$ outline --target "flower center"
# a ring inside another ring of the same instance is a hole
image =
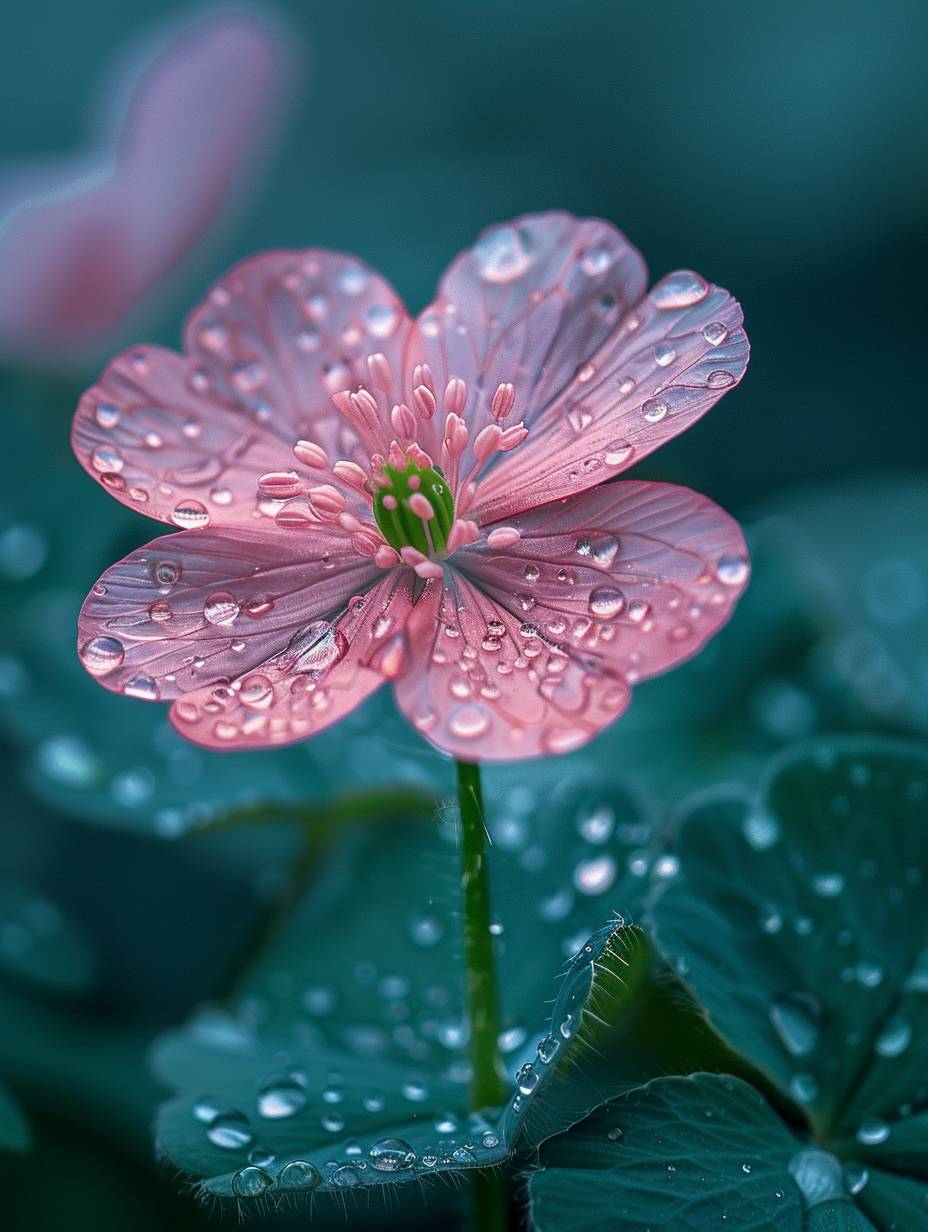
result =
[[[404,467],[387,462],[383,467],[383,482],[378,486],[374,496],[373,510],[376,523],[388,544],[398,550],[410,546],[428,557],[444,552],[454,521],[454,500],[448,484],[442,474],[433,467],[422,467],[409,460]]]

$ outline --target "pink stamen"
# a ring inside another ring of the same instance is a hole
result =
[[[398,436],[407,439],[413,438],[416,431],[416,419],[413,413],[404,402],[393,406],[391,413],[391,424]]]
[[[512,410],[515,400],[515,390],[512,383],[505,382],[498,385],[491,399],[491,413],[498,422],[506,418]]]
[[[377,550],[374,556],[374,560],[377,565],[385,570],[394,567],[399,564],[401,559],[398,552],[392,547],[386,544],[382,544]]]
[[[497,549],[504,549],[512,546],[521,539],[521,533],[516,527],[497,527],[490,531],[487,537],[487,544],[490,548]]]
[[[414,491],[415,491],[421,487],[421,476],[417,474],[411,474],[407,479],[407,486]]]
[[[339,514],[346,510],[347,502],[343,494],[331,485],[320,485],[309,490],[308,499],[312,511],[322,520],[330,521],[337,520]]]
[[[478,434],[474,442],[473,451],[476,461],[482,464],[497,452],[504,431],[495,423],[483,428]]]
[[[465,381],[458,377],[451,377],[447,384],[444,396],[444,404],[446,409],[459,415],[463,412],[467,399],[467,386]]]
[[[460,547],[476,541],[479,537],[479,528],[476,523],[468,519],[456,518],[447,539],[446,550],[448,554]]]
[[[334,475],[349,487],[366,494],[367,489],[368,475],[359,465],[350,461],[340,460],[334,464],[332,470]]]
[[[420,418],[427,420],[432,418],[435,413],[437,404],[433,393],[425,384],[418,384],[413,390],[413,399]]]
[[[500,439],[498,446],[499,452],[506,452],[515,448],[525,440],[528,434],[528,430],[521,421],[520,423],[504,430]]]
[[[341,512],[337,519],[340,526],[348,533],[353,534],[362,530],[362,523],[356,516],[348,512]]]
[[[392,370],[388,359],[384,354],[379,352],[368,356],[367,364],[374,386],[384,392],[390,389],[392,382]]]
[[[407,504],[409,508],[413,513],[424,521],[428,521],[434,517],[435,512],[428,500],[421,492],[415,491],[408,499]]]
[[[328,457],[325,451],[316,443],[299,439],[293,448],[293,452],[298,461],[313,469],[327,469],[329,464]]]
[[[391,511],[395,510],[398,506],[398,502],[396,498],[392,493],[389,493],[383,497],[383,507]]]
[[[422,363],[415,366],[413,373],[413,386],[423,385],[428,388],[430,392],[434,392],[434,382],[431,370],[428,364]]]

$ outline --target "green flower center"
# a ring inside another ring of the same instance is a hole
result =
[[[442,553],[454,521],[454,500],[445,478],[435,468],[421,468],[411,461],[404,468],[397,468],[388,463],[382,468],[390,486],[378,486],[374,498],[374,514],[376,522],[388,543],[397,550],[409,546],[428,556]],[[427,509],[431,509],[431,516],[422,516]]]

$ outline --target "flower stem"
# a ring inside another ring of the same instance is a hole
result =
[[[501,1076],[498,1055],[499,1013],[493,937],[490,931],[491,909],[489,874],[486,856],[487,840],[479,765],[457,761],[457,771],[461,825],[463,926],[472,1069],[472,1107],[476,1109],[502,1105],[506,1095]]]
[[[498,1050],[499,1022],[498,992],[493,941],[486,827],[479,765],[456,761],[461,828],[463,928],[472,1071],[471,1104],[474,1110],[503,1105],[506,1096]],[[507,1201],[503,1179],[496,1171],[480,1171],[473,1176],[473,1223],[475,1232],[504,1232],[507,1227]]]

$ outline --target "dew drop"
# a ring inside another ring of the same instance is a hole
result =
[[[204,606],[203,614],[206,621],[214,625],[227,625],[232,623],[238,616],[240,612],[240,604],[230,592],[218,591],[209,596]]]
[[[678,270],[667,275],[651,290],[651,298],[657,308],[664,309],[686,308],[700,302],[705,298],[708,292],[708,284],[697,274],[690,270]]]
[[[411,1168],[416,1161],[416,1155],[409,1143],[399,1138],[385,1138],[372,1145],[369,1151],[370,1164],[375,1170],[383,1172],[396,1172]]]
[[[654,398],[646,400],[642,405],[642,413],[646,421],[650,423],[655,423],[659,422],[667,415],[669,408],[666,402],[660,399]]]
[[[273,1178],[261,1167],[250,1165],[237,1171],[233,1176],[231,1182],[232,1191],[238,1198],[251,1198],[259,1196],[265,1192],[272,1183]]]
[[[175,525],[183,529],[194,529],[201,528],[209,524],[210,516],[206,508],[201,502],[189,498],[178,503],[172,512],[171,519]]]
[[[288,1190],[310,1190],[319,1185],[322,1179],[320,1172],[311,1162],[297,1159],[289,1162],[281,1169],[277,1176],[277,1184],[280,1188]]]
[[[458,706],[452,711],[447,720],[449,731],[455,736],[462,739],[476,739],[485,734],[490,725],[490,715],[484,707],[475,703]]]
[[[812,1208],[824,1202],[842,1198],[845,1196],[842,1166],[839,1160],[832,1154],[817,1148],[808,1148],[795,1153],[789,1161],[788,1168],[802,1195],[804,1204],[807,1209]]]
[[[881,1119],[873,1118],[865,1121],[860,1125],[855,1135],[858,1142],[863,1145],[870,1146],[880,1145],[889,1139],[891,1132],[890,1124]]]
[[[293,1116],[306,1105],[307,1097],[304,1085],[295,1075],[279,1075],[267,1080],[262,1086],[258,1095],[257,1104],[260,1115],[268,1119],[279,1119]]]
[[[590,614],[600,619],[609,620],[615,618],[624,610],[626,601],[621,591],[614,587],[608,586],[593,588],[590,594],[588,607]]]
[[[472,253],[480,274],[487,282],[504,283],[512,281],[524,274],[533,262],[521,234],[513,227],[504,226],[497,228],[481,237],[474,246]]]
[[[125,649],[122,642],[115,637],[99,636],[89,640],[82,645],[80,655],[83,664],[87,671],[98,677],[104,676],[121,666],[125,657]]]
[[[348,649],[347,637],[328,621],[314,621],[295,634],[280,658],[280,665],[296,673],[319,675],[327,671],[345,657]]]
[[[241,1112],[227,1112],[219,1115],[211,1122],[207,1129],[207,1137],[215,1146],[229,1150],[241,1150],[251,1145],[253,1136],[246,1117]]]
[[[716,321],[709,323],[702,328],[702,335],[705,341],[713,347],[718,346],[725,342],[729,336],[729,331],[725,325],[721,322]]]
[[[908,1047],[912,1039],[912,1029],[909,1023],[903,1018],[896,1016],[889,1021],[876,1040],[875,1049],[878,1054],[885,1058],[892,1058],[901,1055]]]
[[[615,859],[610,855],[601,855],[579,863],[574,870],[573,881],[577,890],[584,895],[596,895],[604,893],[611,888],[615,881],[617,874]]]

